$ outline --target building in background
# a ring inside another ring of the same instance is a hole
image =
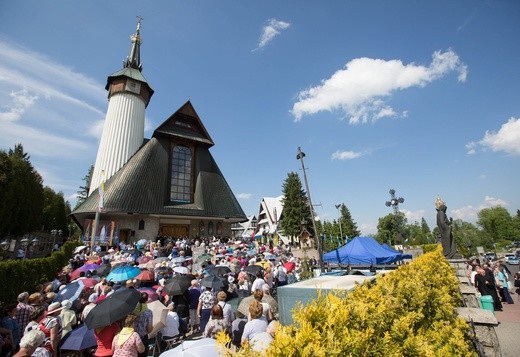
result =
[[[132,37],[132,45],[129,58],[124,62],[124,68],[107,77],[107,86],[109,102],[101,139],[87,199],[71,213],[72,217],[83,229],[85,241],[94,236],[96,241],[111,245],[120,242],[132,243],[142,239],[155,239],[158,235],[163,236],[197,238],[232,237],[232,224],[248,220],[209,150],[214,143],[190,101],[186,102],[157,128],[150,139],[144,139],[144,114],[154,92],[142,74],[142,66],[140,60],[140,20],[135,33]],[[95,232],[93,223],[98,209],[100,218]]]

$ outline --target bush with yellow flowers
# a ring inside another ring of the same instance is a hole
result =
[[[317,356],[477,356],[469,336],[467,323],[457,315],[454,308],[461,305],[461,296],[458,288],[459,282],[449,264],[442,254],[441,248],[419,257],[409,264],[404,265],[392,272],[376,278],[375,283],[366,282],[349,292],[335,291],[321,295],[306,306],[297,306],[293,316],[294,324],[278,328],[275,338],[266,352],[260,354],[254,351],[247,345],[236,351],[226,348],[230,341],[224,336],[219,336],[218,340],[222,354],[228,356]]]

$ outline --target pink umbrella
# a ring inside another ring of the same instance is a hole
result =
[[[159,296],[156,290],[152,288],[139,288],[138,291],[147,293],[148,294],[148,298],[147,302],[150,302],[158,300]]]

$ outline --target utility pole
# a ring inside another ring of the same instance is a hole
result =
[[[317,245],[318,255],[318,263],[321,271],[323,272],[324,270],[322,258],[323,253],[319,235],[316,226],[313,207],[311,197],[310,191],[306,175],[306,172],[303,159],[305,157],[305,153],[302,152],[300,147],[298,147],[297,159],[301,161],[302,168],[307,194],[310,211],[313,227],[315,237]]]

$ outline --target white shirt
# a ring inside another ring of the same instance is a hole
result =
[[[173,311],[169,311],[166,318],[165,325],[165,326],[161,331],[162,336],[171,337],[177,336],[179,333],[179,318],[177,313]]]
[[[251,287],[251,291],[253,292],[258,289],[262,289],[262,287],[265,283],[265,281],[261,278],[256,278],[253,283]]]

